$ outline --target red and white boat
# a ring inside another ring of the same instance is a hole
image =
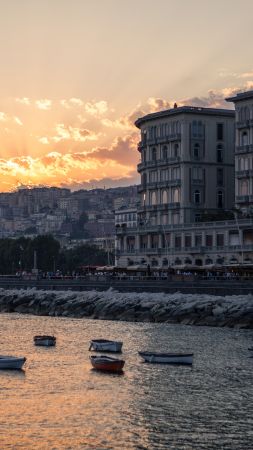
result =
[[[121,373],[125,363],[125,361],[123,360],[106,356],[90,356],[90,360],[92,365],[94,369],[102,371],[119,373],[120,371]]]

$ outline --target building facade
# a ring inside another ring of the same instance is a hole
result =
[[[253,207],[253,91],[250,91],[238,94],[234,97],[228,98],[227,101],[234,102],[235,106],[236,118],[235,155],[235,206],[245,214],[251,212]]]
[[[235,111],[221,109],[186,107],[174,108],[170,110],[148,115],[135,121],[141,132],[141,140],[138,146],[141,156],[141,161],[137,168],[142,180],[138,189],[140,196],[140,206],[137,210],[137,227],[119,227],[116,231],[116,264],[124,267],[134,264],[149,264],[155,267],[162,267],[192,265],[203,266],[233,264],[251,262],[253,255],[253,223],[251,218],[238,219],[238,215],[234,213],[234,177],[235,157],[234,153],[235,131]]]

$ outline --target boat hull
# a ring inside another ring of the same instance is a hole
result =
[[[120,360],[111,360],[103,358],[95,357],[91,357],[90,360],[93,368],[97,370],[106,372],[117,373],[122,372],[125,362],[126,361]]]
[[[143,352],[139,352],[139,355],[143,358],[145,362],[153,363],[172,364],[180,364],[191,365],[193,362],[193,354],[178,354],[174,353],[174,354],[170,353],[166,354],[160,353]]]
[[[14,369],[18,370],[22,369],[23,366],[26,360],[26,358],[24,357],[19,357],[21,358],[16,357],[4,356],[0,356],[0,369]]]
[[[91,350],[103,352],[110,352],[119,353],[121,352],[123,343],[119,341],[93,340],[90,343],[90,347],[89,349]]]
[[[37,346],[43,346],[48,347],[55,346],[56,342],[56,338],[53,336],[35,336],[34,339],[34,344]]]

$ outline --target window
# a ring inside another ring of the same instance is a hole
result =
[[[150,174],[150,182],[154,182],[153,183],[157,181],[157,172],[155,171],[151,171]]]
[[[224,177],[223,168],[218,168],[217,171],[217,186],[223,186],[224,184]]]
[[[162,159],[165,160],[168,158],[168,150],[167,146],[164,146],[162,149]]]
[[[224,130],[224,124],[220,123],[218,123],[217,126],[217,140],[223,140]]]
[[[179,224],[179,220],[180,216],[179,218],[179,213],[173,213],[172,216],[172,224],[177,225],[175,224]]]
[[[161,217],[161,224],[164,225],[168,224],[168,215],[166,214],[162,214]]]
[[[185,247],[189,248],[190,246],[191,248],[191,235],[185,235]]]
[[[202,235],[195,235],[195,247],[200,247],[202,244]]]
[[[166,181],[167,179],[167,172],[168,174],[167,170],[162,170],[161,173],[161,181]]]
[[[200,204],[200,199],[201,201],[200,195],[200,191],[198,190],[197,189],[194,193],[194,203],[196,204]]]
[[[194,146],[193,153],[194,159],[199,159],[200,157],[200,147],[199,143],[195,143]]]
[[[143,187],[144,186],[146,186],[147,180],[147,176],[145,172],[143,175],[142,173],[141,179]]]
[[[176,167],[172,169],[172,180],[179,180],[180,178],[180,167]]]
[[[201,181],[203,178],[203,169],[200,167],[193,167],[192,176],[193,180]]]
[[[248,195],[248,181],[246,180],[240,180],[239,183],[239,195],[246,196],[244,195]]]
[[[155,147],[153,148],[152,149],[151,157],[152,161],[156,161],[157,159],[157,151]]]
[[[245,130],[242,134],[242,143],[243,147],[244,145],[248,145],[248,134]]]
[[[175,158],[179,157],[179,145],[178,144],[174,144],[174,156]]]
[[[200,121],[193,121],[192,126],[192,133],[191,133],[194,138],[203,137],[204,135],[204,126],[202,122]]]
[[[224,234],[217,234],[216,238],[217,246],[218,247],[223,247],[224,245]]]
[[[156,192],[152,192],[151,197],[151,205],[156,205],[157,203],[157,201]]]
[[[212,247],[213,243],[213,236],[211,235],[206,235],[206,241],[205,245],[208,247]]]
[[[175,239],[175,248],[181,248],[181,235],[179,235],[177,236],[176,234]]]
[[[174,188],[176,189],[173,189],[173,203],[178,203],[180,200],[180,190],[178,188]]]
[[[217,162],[221,163],[222,161],[223,163],[223,147],[220,143],[217,147]]]
[[[223,208],[223,193],[222,191],[218,191],[217,196],[217,204],[218,208]]]
[[[168,202],[168,194],[166,190],[165,189],[162,193],[162,202],[163,204],[167,204]]]

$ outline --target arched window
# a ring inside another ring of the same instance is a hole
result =
[[[209,265],[213,264],[213,260],[209,258],[208,257],[205,261],[206,266],[207,265]]]
[[[194,145],[193,152],[194,159],[199,159],[200,157],[200,147],[199,143],[195,143]]]
[[[223,152],[223,148],[222,144],[219,144],[217,147],[217,161],[218,163],[222,163],[224,158]]]
[[[164,258],[162,262],[162,266],[168,266],[168,259],[166,258]]]
[[[157,150],[154,146],[154,148],[152,148],[152,153],[151,157],[152,161],[156,161],[157,159]]]
[[[242,180],[240,183],[240,195],[248,195],[248,180]]]
[[[184,263],[190,265],[192,264],[192,260],[191,259],[187,257],[186,259],[185,257]]]
[[[165,160],[168,158],[168,150],[167,146],[163,146],[162,151],[162,159]]]
[[[223,208],[223,191],[219,190],[217,194],[217,207],[219,208]]]
[[[152,267],[156,266],[157,268],[158,264],[158,261],[156,259],[152,259],[151,264]]]
[[[182,261],[178,258],[176,258],[175,263],[175,265],[182,265]]]
[[[248,132],[246,131],[245,130],[242,134],[242,143],[243,147],[244,145],[248,145]]]
[[[196,204],[200,204],[201,199],[200,192],[199,190],[195,190],[194,195],[194,203]]]
[[[202,266],[203,264],[202,260],[200,259],[196,259],[195,261],[195,265],[198,266]]]
[[[152,192],[151,197],[151,205],[156,205],[157,203],[157,199],[156,192]]]
[[[180,192],[179,188],[174,188],[173,191],[173,202],[175,203],[180,202]]]
[[[162,193],[162,204],[167,204],[168,202],[168,194],[166,190],[165,189]]]

